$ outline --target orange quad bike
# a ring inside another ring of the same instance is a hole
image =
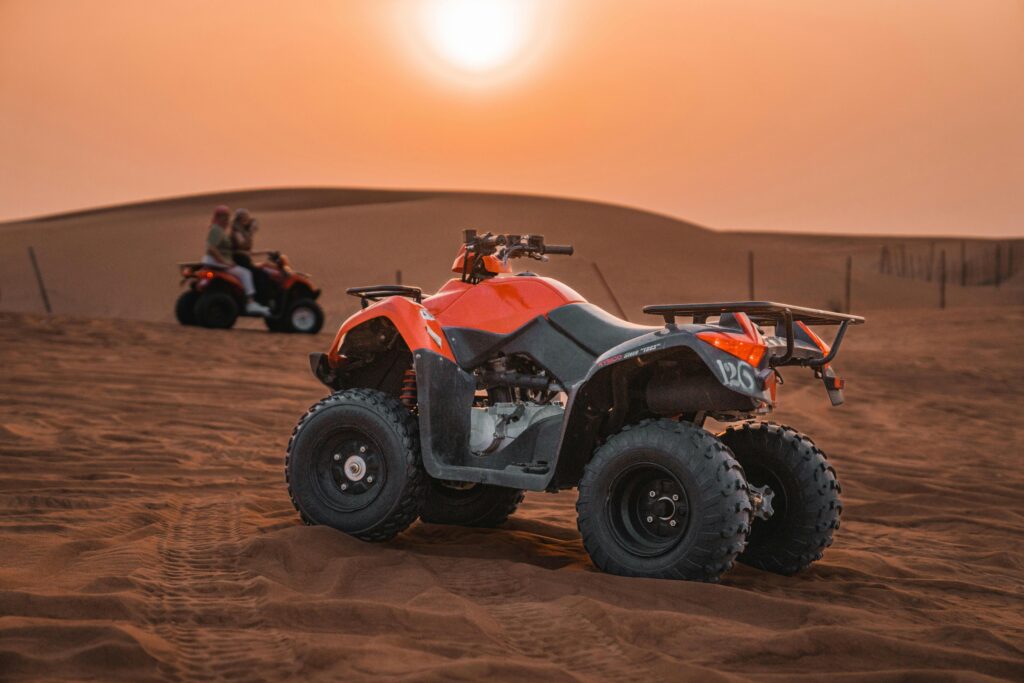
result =
[[[295,271],[286,256],[276,251],[254,252],[267,258],[256,266],[264,275],[265,286],[257,288],[255,300],[270,309],[270,316],[261,316],[270,331],[317,334],[323,325],[324,315],[317,301],[321,291],[315,285],[309,275]],[[182,325],[197,325],[209,328],[227,329],[232,327],[240,315],[246,315],[246,299],[242,282],[223,267],[202,262],[179,263],[183,286],[187,287],[177,300],[175,308],[176,317]]]
[[[540,235],[492,235],[467,231],[452,270],[461,275],[428,297],[412,286],[384,285],[347,290],[362,299],[362,310],[344,322],[327,352],[310,354],[312,372],[333,391],[301,417],[289,441],[285,469],[290,497],[305,523],[326,525],[368,541],[389,540],[419,518],[430,523],[488,527],[502,524],[516,509],[526,492],[578,488],[578,529],[596,567],[620,575],[714,581],[737,560],[765,570],[791,575],[822,557],[840,523],[840,488],[834,469],[810,439],[791,428],[756,420],[772,411],[782,366],[809,367],[822,381],[834,405],[841,404],[843,383],[831,366],[848,326],[864,322],[860,317],[768,302],[655,305],[643,309],[664,319],[664,325],[634,325],[608,314],[559,281],[526,272],[510,275],[513,259],[573,254],[573,247],[547,245]],[[831,347],[810,329],[816,325],[839,325]],[[707,418],[735,424],[717,435],[704,428]]]

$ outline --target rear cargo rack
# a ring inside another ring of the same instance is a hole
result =
[[[360,298],[362,308],[368,307],[370,303],[386,297],[395,296],[399,296],[413,299],[418,303],[422,303],[422,291],[420,288],[400,285],[375,285],[371,286],[347,288],[346,293]]]
[[[709,317],[729,313],[745,313],[754,324],[784,324],[786,339],[786,351],[784,355],[770,358],[771,366],[795,364],[818,368],[828,364],[835,358],[848,326],[865,323],[865,318],[858,316],[767,301],[742,301],[703,303],[652,305],[643,307],[643,313],[663,316],[667,325],[674,325],[677,316],[692,318],[695,324],[704,324]],[[807,325],[839,325],[839,329],[827,355],[820,359],[793,359],[795,334],[793,328],[794,322],[801,322]]]

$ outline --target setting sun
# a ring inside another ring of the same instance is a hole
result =
[[[522,55],[530,41],[534,20],[534,3],[520,0],[432,0],[422,4],[420,22],[424,37],[432,52],[447,64],[461,71],[476,74],[491,72],[511,64]]]

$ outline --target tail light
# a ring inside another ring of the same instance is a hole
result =
[[[754,366],[758,366],[764,355],[766,349],[763,337],[745,313],[736,313],[735,317],[743,331],[742,333],[709,330],[697,333],[699,339]]]
[[[707,343],[754,366],[758,366],[765,353],[765,345],[759,340],[755,340],[734,333],[714,331],[697,332],[697,337]]]

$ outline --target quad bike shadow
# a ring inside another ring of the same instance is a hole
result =
[[[453,559],[516,562],[550,570],[573,566],[585,568],[588,564],[585,552],[576,534],[575,539],[567,538],[565,527],[543,522],[512,517],[502,524],[500,529],[479,526],[454,529],[450,526],[435,524],[422,524],[414,525],[391,542],[396,549],[409,551],[420,555]]]
[[[268,316],[247,313],[245,292],[242,283],[223,266],[197,262],[179,263],[184,291],[179,297],[175,307],[176,319],[183,325],[194,325],[217,329],[232,328],[240,316],[262,317],[269,331],[317,334],[322,327],[325,316],[317,301],[321,291],[313,282],[310,276],[293,270],[287,257],[276,251],[254,252],[267,258],[257,266],[267,285],[257,289],[256,301],[271,310]]]
[[[737,561],[777,574],[794,574],[820,559],[840,525],[840,488],[834,468],[810,438],[791,428],[764,421],[775,405],[784,367],[806,367],[821,381],[833,405],[842,404],[844,383],[832,366],[848,327],[865,322],[857,316],[764,301],[653,305],[643,311],[663,318],[663,325],[634,325],[608,314],[559,281],[525,272],[512,275],[511,260],[573,254],[572,246],[547,245],[540,235],[466,234],[451,270],[459,275],[428,297],[415,287],[382,285],[349,289],[363,307],[342,325],[327,351],[310,354],[312,373],[333,392],[310,408],[299,421],[288,444],[284,468],[289,494],[303,522],[330,526],[366,541],[388,541],[417,521],[479,527],[497,527],[516,511],[526,491],[577,490],[577,527],[593,564],[604,571],[630,576],[715,581]],[[817,325],[839,326],[831,346],[810,329]],[[707,429],[708,419],[732,425],[717,435]],[[431,534],[417,529],[415,539]]]

